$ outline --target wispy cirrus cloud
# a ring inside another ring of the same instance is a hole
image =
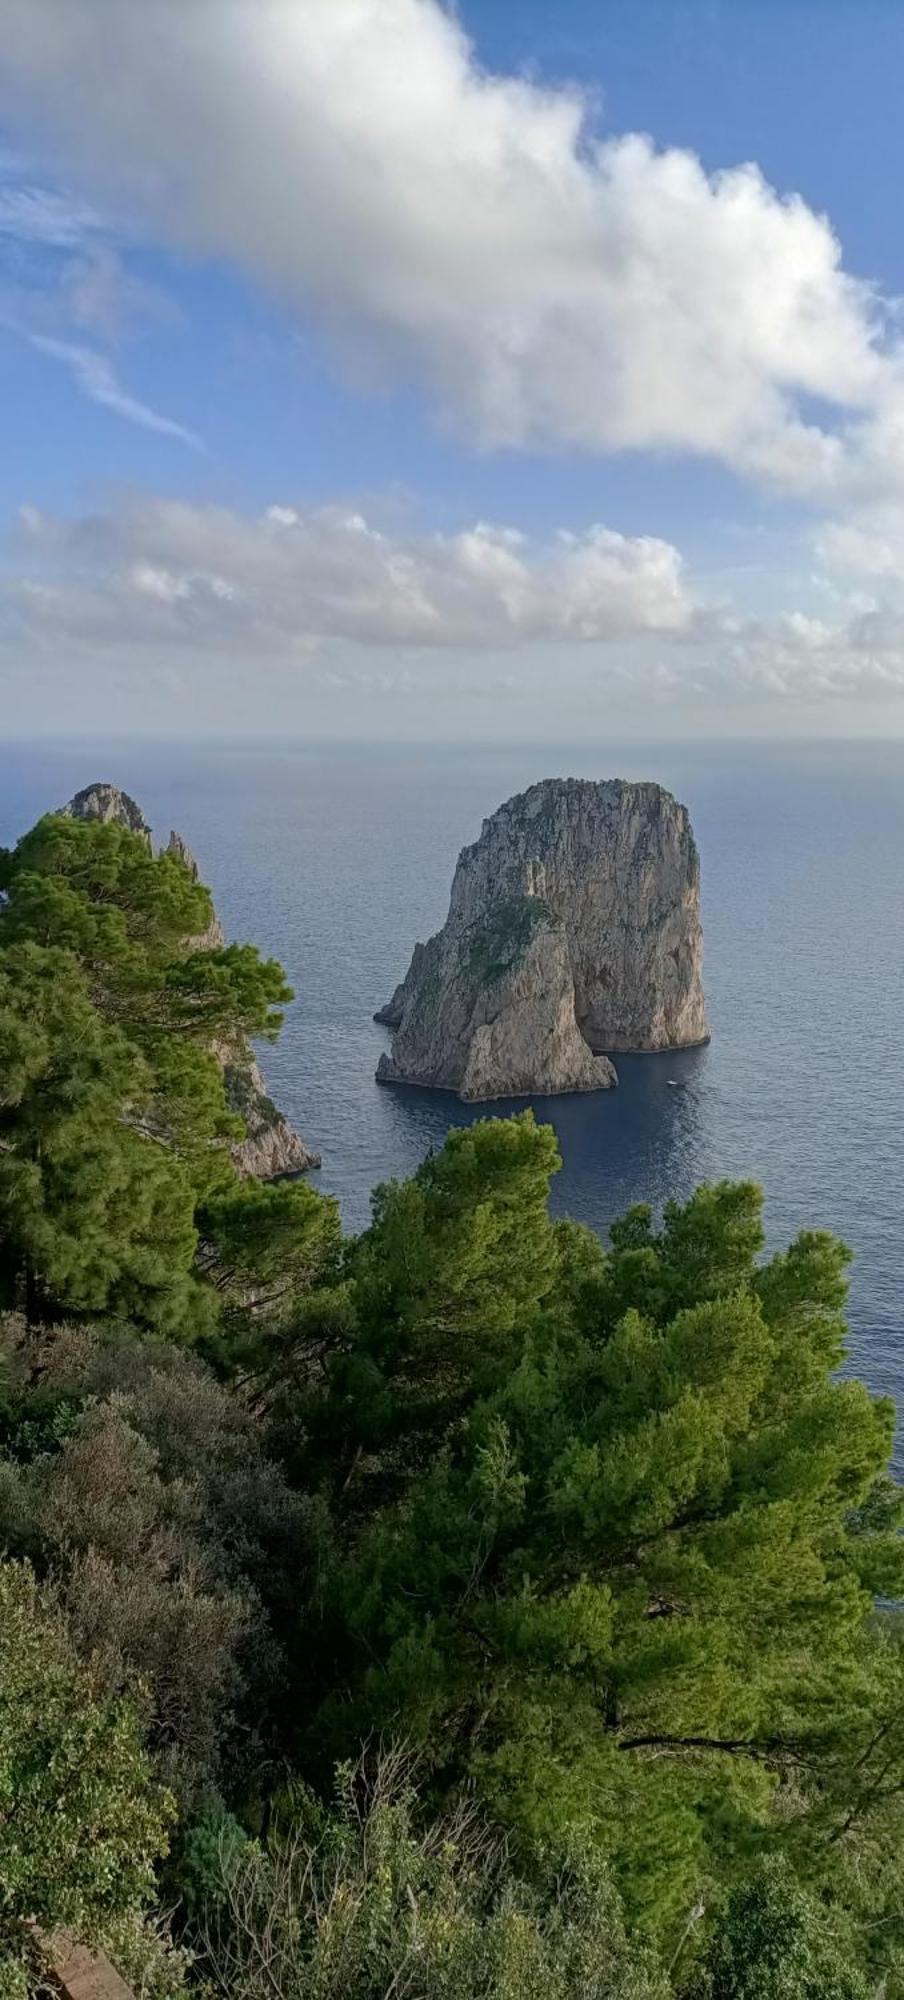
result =
[[[201,441],[191,429],[156,410],[124,387],[107,349],[116,346],[131,321],[172,319],[174,308],[156,287],[131,275],[100,213],[67,191],[31,180],[25,163],[8,154],[0,156],[0,240],[10,248],[0,288],[0,325],[49,358],[67,367],[78,390],[90,400],[138,427],[201,449]],[[87,345],[85,333],[100,345]]]
[[[0,185],[0,237],[25,245],[58,250],[72,250],[80,248],[103,227],[96,211],[66,192],[10,178]],[[6,162],[6,173],[11,173],[11,162]]]
[[[22,329],[24,338],[39,352],[67,367],[78,389],[90,400],[130,423],[150,432],[175,439],[195,450],[205,450],[202,439],[192,430],[161,413],[127,391],[120,382],[109,358],[97,350],[82,344]]]

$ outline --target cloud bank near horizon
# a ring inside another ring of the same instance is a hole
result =
[[[26,633],[57,628],[68,638],[92,644],[115,635],[156,646],[187,644],[260,656],[307,657],[313,644],[330,640],[424,648],[509,647],[554,640],[607,642],[633,633],[681,633],[696,615],[680,555],[671,544],[651,537],[630,538],[599,525],[537,545],[513,528],[481,523],[454,535],[391,535],[369,524],[362,514],[334,507],[302,509],[276,504],[255,518],[221,507],[159,499],[128,504],[122,511],[67,520],[24,506],[13,550],[17,563],[0,587],[0,602]]]
[[[786,611],[770,618],[744,617],[698,590],[675,546],[652,537],[627,537],[601,525],[534,543],[511,527],[481,523],[455,534],[421,535],[377,528],[358,511],[273,504],[258,516],[171,498],[130,501],[116,510],[66,519],[27,505],[7,546],[7,569],[0,577],[0,656],[10,668],[32,661],[62,681],[87,665],[102,678],[123,670],[158,684],[171,704],[189,682],[206,689],[209,702],[243,675],[266,721],[270,701],[274,723],[310,689],[342,698],[368,681],[389,697],[474,695],[475,673],[507,701],[521,689],[542,718],[543,699],[576,718],[587,697],[679,698],[703,716],[712,701],[729,714],[733,705],[891,699],[904,694],[904,609],[879,608],[868,599],[839,598],[833,619]]]

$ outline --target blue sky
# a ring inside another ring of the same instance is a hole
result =
[[[904,728],[904,357],[901,350],[904,7],[890,0],[464,0],[455,17],[431,0],[155,0],[111,13],[106,0],[8,0],[0,69],[0,335],[4,446],[0,459],[0,659],[11,726],[22,730],[505,736],[655,726],[657,733],[900,734]]]

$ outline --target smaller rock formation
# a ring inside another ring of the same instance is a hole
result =
[[[459,855],[446,925],[426,944],[416,944],[407,976],[375,1018],[395,1030],[391,1052],[380,1059],[376,1079],[448,1088],[469,1100],[607,1088],[618,1082],[610,1055],[619,1050],[650,1051],[692,1044],[708,1039],[701,982],[702,938],[699,915],[699,863],[686,809],[656,784],[548,779],[505,803],[484,825],[479,840]]]
[[[165,851],[175,859],[179,861],[196,882],[199,878],[199,870],[197,862],[191,849],[181,835],[176,830],[171,830]]]
[[[186,939],[186,949],[191,952],[224,950],[227,941],[225,932],[216,910],[212,909],[211,920],[205,930]],[[195,883],[200,879],[198,865],[190,848],[181,835],[175,831],[171,831],[165,852],[184,866]]]
[[[271,1099],[251,1047],[244,1041],[238,1046],[215,1045],[213,1051],[222,1066],[227,1108],[245,1121],[245,1136],[230,1146],[231,1158],[240,1176],[267,1179],[298,1174],[321,1165],[320,1156],[307,1148],[300,1135]],[[153,851],[152,832],[135,800],[111,784],[97,783],[80,790],[61,810],[65,817],[118,824],[141,836]],[[226,933],[214,908],[206,930],[183,940],[185,953],[221,951],[227,946]],[[178,832],[171,831],[165,852],[189,871],[193,881],[200,880],[198,866],[191,849]]]
[[[269,1096],[261,1070],[250,1049],[246,1044],[244,1049],[234,1050],[222,1059],[226,1100],[229,1110],[242,1118],[245,1125],[245,1137],[231,1147],[232,1160],[243,1178],[254,1177],[266,1180],[294,1175],[322,1165],[320,1155],[308,1149],[298,1132]]]

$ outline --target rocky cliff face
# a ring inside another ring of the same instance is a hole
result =
[[[610,1087],[617,1079],[608,1055],[621,1051],[651,1051],[703,1042],[708,1036],[701,981],[702,937],[699,910],[699,861],[686,810],[658,785],[547,779],[507,802],[484,824],[479,840],[459,855],[446,925],[428,944],[416,946],[407,976],[377,1018],[395,1029],[391,1053],[381,1058],[376,1077],[451,1088],[468,1099]]]
[[[300,1173],[321,1166],[321,1156],[308,1148],[297,1131],[269,1096],[261,1070],[247,1045],[224,1062],[225,1095],[229,1109],[241,1117],[245,1125],[245,1137],[230,1148],[233,1161],[242,1178],[254,1177],[266,1180]]]
[[[223,1069],[226,1100],[230,1110],[244,1119],[245,1137],[230,1147],[233,1163],[241,1176],[267,1179],[301,1172],[320,1165],[320,1156],[309,1150],[294,1127],[269,1097],[263,1077],[249,1044],[232,1047],[215,1046],[214,1052]],[[149,847],[153,845],[151,830],[135,800],[110,784],[94,784],[77,793],[61,811],[68,817],[120,824],[145,838]],[[228,940],[215,910],[205,931],[184,940],[185,953],[223,950]],[[194,881],[199,879],[198,866],[193,853],[181,835],[172,830],[165,851],[189,871]]]
[[[227,941],[225,931],[214,908],[209,925],[205,930],[192,936],[185,941],[187,951],[218,951],[225,948]],[[179,833],[171,830],[165,851],[184,866],[196,883],[199,879],[199,868],[191,849]]]

